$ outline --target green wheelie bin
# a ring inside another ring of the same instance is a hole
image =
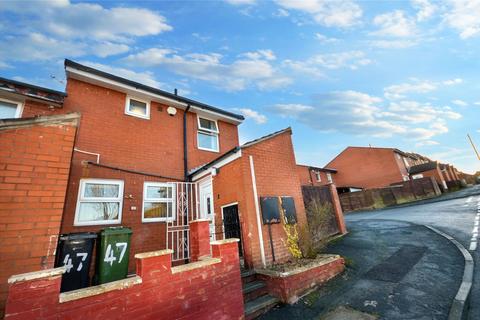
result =
[[[96,274],[95,279],[96,284],[101,284],[123,279],[127,277],[129,260],[130,241],[132,233],[131,229],[126,227],[109,227],[100,231],[97,249]]]

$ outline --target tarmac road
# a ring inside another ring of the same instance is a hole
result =
[[[472,243],[478,233],[477,213],[480,213],[480,186],[475,186],[433,201],[421,202],[411,205],[388,209],[347,214],[346,219],[349,234],[341,240],[328,247],[328,251],[346,257],[348,266],[344,274],[302,299],[295,305],[276,308],[264,315],[260,319],[320,319],[329,311],[338,306],[345,306],[375,315],[382,319],[446,319],[453,299],[462,280],[464,261],[463,257],[456,247],[449,241],[421,225],[430,225],[452,236],[468,249],[474,258],[476,270],[480,264],[479,245],[475,248]],[[480,274],[475,272],[473,285],[468,304],[468,319],[480,319]]]

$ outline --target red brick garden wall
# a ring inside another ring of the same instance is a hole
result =
[[[212,257],[198,262],[171,268],[171,255],[169,251],[141,254],[136,257],[137,276],[95,287],[60,294],[61,275],[55,275],[29,280],[19,277],[10,284],[6,312],[6,319],[24,320],[41,319],[124,319],[160,319],[164,320],[175,319],[243,319],[244,309],[237,244],[238,242],[212,243]]]
[[[18,119],[10,122],[16,123],[17,127],[0,125],[0,258],[0,314],[3,307],[7,289],[6,279],[13,274],[21,273],[53,267],[55,249],[60,228],[74,140],[76,131],[76,119],[54,124],[46,122],[39,124],[26,124],[30,119]]]

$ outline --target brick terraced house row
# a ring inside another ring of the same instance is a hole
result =
[[[335,179],[335,175],[337,172],[337,170],[328,168],[324,168],[312,166],[302,165],[297,165],[297,171],[300,179],[301,185],[323,186],[329,184],[336,183]]]
[[[404,152],[395,148],[365,147],[355,147],[349,146],[328,163],[326,167],[337,170],[335,177],[335,183],[339,189],[346,189],[350,188],[363,189],[369,189],[386,187],[399,182],[419,178],[433,176],[440,187],[444,191],[448,189],[447,182],[460,180],[458,175],[454,175],[456,170],[450,165],[440,164],[424,156],[414,153]]]

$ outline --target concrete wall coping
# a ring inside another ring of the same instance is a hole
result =
[[[56,277],[61,275],[66,272],[66,267],[62,266],[57,268],[43,270],[32,272],[14,275],[13,275],[8,279],[8,283],[11,284],[19,282],[29,281],[36,280],[44,278]]]
[[[238,242],[241,240],[237,238],[228,238],[230,239],[218,240],[210,242],[211,245],[220,245],[230,243]]]
[[[221,259],[217,258],[207,257],[199,261],[186,264],[174,267],[171,268],[171,273],[174,274],[188,271],[196,269],[215,264],[220,263],[221,263]]]
[[[128,278],[119,280],[95,286],[80,289],[67,292],[61,293],[59,297],[59,302],[62,303],[76,300],[93,296],[116,290],[122,290],[133,286],[142,283],[142,277],[138,276]]]
[[[305,272],[312,269],[325,265],[337,260],[342,259],[339,255],[330,255],[326,254],[320,256],[323,257],[316,262],[306,266],[298,268],[294,270],[284,272],[271,270],[267,269],[256,269],[255,271],[260,274],[272,277],[284,278]]]
[[[169,249],[165,249],[163,250],[153,251],[149,252],[139,253],[134,256],[136,259],[142,259],[160,256],[164,255],[173,254],[173,250]]]
[[[209,222],[212,220],[207,218],[201,218],[203,219],[198,219],[190,221],[190,225],[191,223],[200,222]]]
[[[0,120],[0,130],[5,130],[25,127],[29,127],[39,125],[47,126],[52,125],[60,125],[64,124],[71,123],[77,126],[80,117],[80,113],[67,113],[69,114],[51,115],[34,117],[13,119],[8,119]]]

